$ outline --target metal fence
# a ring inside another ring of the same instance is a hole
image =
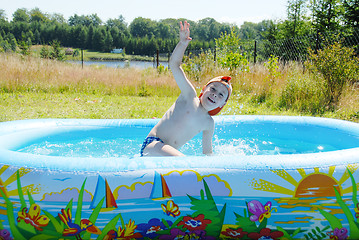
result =
[[[316,51],[320,50],[327,45],[332,44],[336,42],[341,42],[343,46],[350,47],[354,48],[358,54],[359,38],[359,32],[353,32],[349,33],[341,32],[336,33],[330,32],[332,33],[320,33],[304,36],[297,37],[288,39],[283,39],[272,41],[258,41],[257,54],[260,60],[264,60],[268,59],[272,55],[278,57],[283,61],[305,61],[309,53],[309,49]]]
[[[340,41],[345,46],[354,48],[358,56],[359,54],[359,31],[354,32],[341,32],[333,33],[335,32],[320,33],[286,39],[268,40],[251,40],[241,41],[240,46],[236,47],[239,51],[246,55],[249,61],[254,63],[266,61],[272,56],[278,57],[282,61],[299,61],[304,62],[307,58],[309,53],[309,49],[316,51],[329,44]],[[204,52],[211,51],[214,57],[214,62],[216,59],[216,52],[221,49],[202,49],[200,50],[193,50],[185,52],[194,56],[198,55]],[[170,53],[159,53],[155,55],[154,62],[161,61],[156,59],[161,59],[165,61],[169,59]]]

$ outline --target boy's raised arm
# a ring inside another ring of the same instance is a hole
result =
[[[184,55],[184,53],[189,43],[192,39],[190,36],[189,23],[188,24],[186,20],[183,25],[181,21],[180,23],[180,30],[179,34],[180,36],[180,40],[176,47],[175,48],[171,56],[169,63],[170,68],[177,83],[180,89],[182,94],[189,95],[196,95],[195,89],[185,75],[184,71],[181,67],[182,60]]]

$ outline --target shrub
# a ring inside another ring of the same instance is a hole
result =
[[[235,75],[238,71],[240,72],[249,71],[249,62],[245,52],[241,52],[240,44],[240,40],[237,35],[233,27],[230,33],[222,33],[220,38],[216,39],[217,59],[218,63],[223,67],[221,68],[230,69],[231,75]]]
[[[55,60],[64,61],[65,59],[65,52],[61,49],[60,44],[61,43],[55,40],[51,44],[51,48],[50,50],[47,46],[43,46],[41,49],[40,54],[41,58],[53,59]]]
[[[269,73],[266,77],[266,79],[265,80],[270,82],[272,84],[277,78],[281,77],[282,74],[281,73],[279,70],[278,59],[279,58],[272,55],[271,56],[268,61],[264,63],[264,65],[267,69]]]
[[[327,46],[323,49],[319,50],[317,54],[312,50],[309,51],[309,58],[305,65],[313,74],[322,76],[324,80],[324,92],[326,100],[326,104],[329,108],[333,109],[337,106],[345,84],[352,82],[357,79],[359,70],[358,63],[358,59],[355,55],[354,49],[343,46],[339,41],[335,43]]]
[[[214,60],[214,56],[211,50],[207,50],[197,55],[191,54],[191,53],[187,56],[184,57],[184,63],[182,66],[183,70],[185,71],[189,78],[197,82],[199,82],[204,79],[206,79],[207,80],[209,75],[213,77],[218,69]]]

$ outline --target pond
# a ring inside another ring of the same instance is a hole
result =
[[[143,69],[151,67],[156,67],[156,62],[150,61],[152,62],[146,61],[121,61],[115,60],[117,61],[84,61],[84,65],[93,65],[104,66],[114,68],[125,68],[130,67],[139,68]],[[159,64],[165,66],[163,67],[168,67],[168,62],[160,62]],[[83,62],[79,61],[68,61],[68,62],[77,64],[81,64]]]

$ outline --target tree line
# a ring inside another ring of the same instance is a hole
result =
[[[156,21],[150,19],[139,17],[135,19],[129,24],[126,23],[122,15],[115,19],[110,19],[104,22],[95,14],[80,16],[76,14],[67,20],[60,14],[46,14],[37,8],[30,10],[22,8],[17,10],[13,13],[11,22],[7,20],[4,10],[0,10],[0,40],[4,49],[12,49],[16,43],[23,42],[31,44],[50,44],[55,40],[61,43],[62,46],[94,50],[106,52],[110,51],[114,48],[124,48],[127,54],[146,55],[152,55],[157,49],[161,52],[168,52],[172,50],[177,43],[178,26],[178,22],[185,19],[167,19]],[[192,43],[190,49],[206,49],[214,46],[214,39],[219,37],[223,33],[236,26],[225,23],[220,23],[210,17],[197,22],[191,21],[192,25],[192,35],[195,40]]]
[[[127,54],[146,55],[152,55],[157,49],[161,52],[171,52],[177,43],[178,23],[181,19],[165,19],[156,21],[146,18],[138,17],[128,24],[122,15],[115,19],[110,19],[104,22],[95,14],[87,15],[74,15],[66,19],[59,13],[50,14],[42,12],[39,8],[28,10],[24,8],[20,8],[13,13],[11,22],[7,19],[5,11],[0,9],[0,47],[4,50],[15,50],[17,45],[50,44],[55,40],[60,42],[62,46],[107,52],[114,48],[123,48]],[[359,0],[287,0],[287,17],[283,20],[264,20],[258,23],[246,22],[239,27],[229,23],[220,23],[212,18],[207,18],[197,21],[186,20],[191,23],[191,35],[194,39],[189,46],[189,50],[214,48],[216,39],[227,33],[234,31],[241,40],[263,40],[271,42],[278,40],[291,39],[298,37],[329,32],[359,32]]]

